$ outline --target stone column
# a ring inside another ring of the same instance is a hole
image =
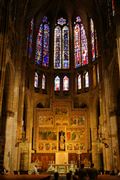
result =
[[[114,116],[111,116],[110,119],[111,133],[110,137],[111,135],[111,137],[112,155],[113,168],[119,167],[120,164],[119,159],[119,152],[118,137],[117,123],[117,119],[115,114]]]
[[[14,88],[13,90],[14,94],[13,105],[14,112],[13,125],[12,140],[12,146],[11,161],[11,171],[16,170],[19,162],[18,161],[18,149],[16,145],[17,141],[17,129],[18,117],[18,113],[20,109],[19,108],[19,94],[20,90],[19,86],[21,78],[20,79],[21,72],[20,74],[20,69],[19,67],[16,71],[14,84]]]
[[[119,24],[116,28],[117,33],[117,37],[116,42],[117,40],[117,46],[118,58],[119,72],[119,78],[120,76],[120,26]]]
[[[96,113],[97,109],[96,104],[96,99],[93,98],[95,97],[91,97],[91,100],[92,104],[91,102],[90,113],[90,121],[91,133],[92,143],[91,141],[92,145],[92,161],[97,169],[98,167],[99,169],[99,160],[98,147],[97,132],[97,116],[96,118],[97,111]]]
[[[10,171],[11,171],[12,166],[11,162],[12,162],[12,141],[14,129],[13,128],[13,115],[9,112],[7,112],[6,125],[5,138],[5,142],[4,157],[4,164],[6,169]]]

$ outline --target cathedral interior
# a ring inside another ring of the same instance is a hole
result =
[[[55,166],[72,164],[77,167],[83,162],[87,168],[92,161],[97,169],[111,170],[117,167],[120,171],[120,19],[120,0],[56,0],[0,0],[0,165],[4,165],[9,171],[22,170],[29,170],[32,163],[36,163],[44,172],[52,164]]]

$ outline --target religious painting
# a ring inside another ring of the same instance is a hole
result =
[[[67,141],[78,141],[82,138],[84,137],[85,133],[85,128],[83,127],[79,127],[81,128],[75,128],[71,129],[73,128],[67,129],[66,136]]]
[[[85,125],[85,117],[83,116],[73,116],[70,120],[70,125],[73,126],[78,126]]]
[[[40,142],[38,147],[38,151],[44,151],[42,152],[49,151],[57,151],[57,143],[41,142]]]
[[[52,148],[51,146],[52,150],[52,151],[56,150],[55,151],[57,150],[57,146],[56,143],[52,143]]]
[[[59,134],[59,150],[61,151],[65,151],[65,132],[64,131],[60,131]]]
[[[86,147],[84,143],[80,143],[80,151],[82,152],[86,150]]]
[[[40,129],[39,132],[39,140],[55,140],[53,141],[57,140],[57,133],[53,131],[49,130],[44,130]]]
[[[55,115],[68,115],[68,109],[65,107],[59,107],[55,108]]]
[[[46,151],[50,150],[50,143],[45,143],[45,150],[48,150]]]
[[[55,117],[55,125],[58,126],[67,126],[69,123],[69,118],[67,116],[67,118],[63,116],[59,116]]]
[[[67,139],[67,141],[70,141],[71,139],[71,131],[69,131],[66,133]]]
[[[67,150],[69,151],[73,150],[72,143],[68,143],[70,144],[67,144]]]
[[[79,150],[79,144],[77,143],[75,144],[74,145],[74,150],[76,150],[74,151]]]
[[[43,115],[45,116],[40,116],[38,117],[39,125],[40,126],[47,126],[45,125],[49,126],[53,125],[54,122],[53,117],[54,116],[50,116],[46,115],[48,116]]]
[[[71,152],[75,151],[79,151],[80,149],[80,143],[68,143],[67,146],[67,151],[73,151]]]
[[[39,143],[39,147],[37,148],[41,151],[42,150],[44,150],[44,144],[43,143]]]

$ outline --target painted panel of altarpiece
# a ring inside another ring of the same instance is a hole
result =
[[[59,103],[54,105],[52,109],[37,109],[36,112],[35,129],[35,140],[36,142],[35,147],[37,151],[37,153],[49,153],[49,152],[53,153],[61,151],[72,153],[86,153],[88,148],[88,134],[87,130],[88,124],[88,120],[87,111],[78,109],[78,110],[70,109],[72,108],[68,105],[70,104],[63,103],[59,104]]]

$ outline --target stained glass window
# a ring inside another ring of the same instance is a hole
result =
[[[43,73],[42,80],[42,88],[44,91],[45,87],[45,75]]]
[[[97,34],[95,29],[93,20],[91,18],[90,21],[90,25],[91,35],[91,39],[92,53],[92,61],[94,61],[98,55],[98,45]]]
[[[76,67],[79,67],[81,64],[81,58],[80,45],[80,28],[79,24],[76,24],[75,28],[74,29],[74,51],[75,63]]]
[[[49,36],[50,30],[48,21],[46,16],[44,17],[43,17],[41,25],[40,25],[37,37],[36,46],[36,50],[35,59],[36,63],[40,65],[41,66],[48,67],[49,65]]]
[[[60,80],[59,76],[56,76],[54,82],[54,90],[56,91],[60,91]]]
[[[88,64],[88,45],[87,41],[86,34],[83,24],[82,25],[81,20],[79,16],[77,17],[76,18],[74,29],[74,52],[75,66],[76,68],[82,66],[80,65],[84,65]]]
[[[86,35],[85,30],[83,24],[81,24],[81,46],[82,60],[82,65],[84,65],[88,64],[88,47]]]
[[[88,72],[85,72],[84,75],[84,84],[85,88],[88,88],[89,86],[89,76]]]
[[[62,36],[63,42],[62,40],[63,45],[62,43],[63,50],[62,55],[63,56],[62,59],[62,65],[63,69],[65,69],[69,67],[69,30],[67,26],[64,26],[62,30]]]
[[[115,14],[115,0],[112,0],[112,13],[114,17]]]
[[[37,88],[38,88],[38,74],[39,73],[35,72],[34,81],[34,87]]]
[[[57,25],[54,30],[54,69],[68,69],[69,67],[69,28],[67,24],[66,25],[66,20],[67,19],[62,18],[58,19],[57,24]]]
[[[69,89],[69,78],[66,76],[64,76],[63,81],[63,91],[68,91]]]
[[[81,81],[81,74],[79,74],[78,77],[77,84],[78,90],[81,90],[82,86]]]
[[[96,60],[95,59],[95,37],[94,24],[92,19],[91,18],[90,23],[91,34],[91,38],[92,52],[92,61]]]
[[[96,59],[98,56],[98,42],[96,30],[95,31],[95,47],[96,55]]]
[[[31,58],[32,54],[32,48],[33,36],[33,32],[34,20],[32,19],[30,23],[29,30],[28,44],[28,58]]]
[[[57,26],[54,31],[54,68],[57,69],[61,69],[61,30],[60,26]]]

